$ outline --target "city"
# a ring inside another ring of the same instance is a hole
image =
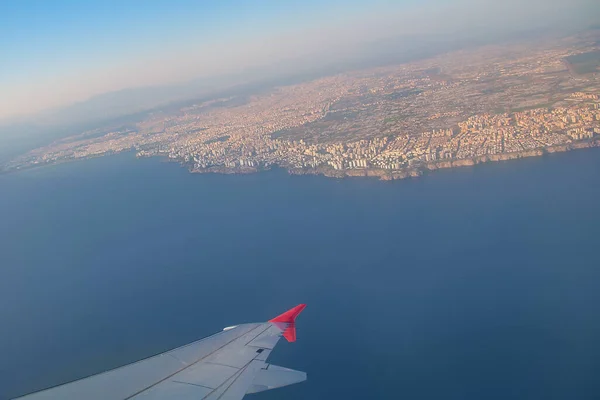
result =
[[[214,99],[182,108],[174,113],[156,113],[132,128],[123,128],[100,134],[96,131],[85,132],[28,153],[4,166],[6,171],[133,150],[140,157],[159,156],[178,161],[195,173],[249,173],[278,166],[294,174],[322,174],[333,177],[356,176],[373,176],[388,180],[420,175],[423,171],[517,158],[600,145],[600,83],[597,72],[578,74],[569,61],[576,54],[595,54],[597,31],[561,39],[551,38],[466,49],[408,63],[349,72],[292,85],[276,87],[265,93]]]

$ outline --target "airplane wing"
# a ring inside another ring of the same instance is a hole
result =
[[[291,343],[296,340],[295,319],[306,306],[301,304],[265,323],[246,324],[225,328],[222,332],[179,348],[106,372],[17,398],[21,400],[160,400],[168,399],[189,400],[240,400],[248,393],[254,393],[285,386],[306,380],[306,373],[268,364],[266,360],[282,335]]]

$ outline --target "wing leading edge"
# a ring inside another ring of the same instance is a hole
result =
[[[159,400],[167,399],[196,400],[240,400],[248,393],[254,393],[285,386],[306,380],[306,373],[272,365],[265,362],[282,335],[290,342],[296,341],[295,319],[306,306],[301,304],[265,323],[247,324],[235,326],[209,337],[176,349],[103,373],[18,398],[18,400]]]

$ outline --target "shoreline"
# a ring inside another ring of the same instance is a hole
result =
[[[186,168],[189,173],[200,174],[244,175],[269,171],[274,167],[286,170],[291,175],[318,175],[338,179],[358,177],[378,178],[383,181],[390,181],[421,177],[426,173],[438,170],[473,166],[486,163],[501,162],[524,158],[537,157],[555,153],[560,153],[589,148],[600,148],[600,136],[586,141],[580,141],[568,144],[492,155],[485,155],[464,159],[451,159],[425,163],[412,167],[395,170],[372,168],[337,170],[329,166],[314,168],[298,168],[277,164],[259,167],[237,167],[233,168],[222,166],[216,166],[203,169],[194,168],[187,163],[180,160],[158,155],[148,156],[140,156],[130,149],[125,151],[76,159],[66,159],[44,164],[29,165],[7,170],[0,170],[0,175],[41,168],[113,155],[128,153],[134,153],[136,158],[157,158],[163,162],[177,163]]]
[[[486,163],[500,162],[533,157],[539,157],[549,154],[560,153],[589,148],[600,148],[600,139],[596,138],[590,140],[529,150],[491,155],[484,155],[466,159],[459,159],[445,160],[426,163],[418,166],[395,170],[368,168],[357,169],[337,170],[330,167],[308,168],[292,168],[282,165],[275,166],[284,169],[291,175],[321,175],[326,177],[339,179],[357,177],[363,177],[378,178],[383,181],[400,180],[421,177],[427,172],[445,169],[473,166]],[[257,173],[270,170],[272,166],[260,168],[254,167],[231,168],[225,167],[212,167],[204,169],[195,169],[188,166],[189,173],[203,174],[209,173],[226,174],[246,174]]]

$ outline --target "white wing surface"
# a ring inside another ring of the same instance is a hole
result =
[[[306,380],[306,373],[276,366],[265,362],[282,335],[289,341],[295,341],[295,319],[306,306],[302,304],[265,323],[245,324],[232,327],[212,336],[173,350],[103,373],[17,398],[21,400],[160,400],[166,399],[192,400],[238,400],[243,398],[245,394],[258,392],[288,385]]]

